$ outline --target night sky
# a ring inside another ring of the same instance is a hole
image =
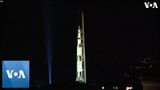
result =
[[[125,67],[130,63],[134,63],[138,62],[143,58],[151,57],[157,60],[158,59],[160,60],[159,56],[160,52],[159,33],[160,35],[159,26],[159,9],[146,9],[143,2],[137,2],[133,1],[129,2],[121,1],[123,2],[97,0],[96,2],[82,1],[68,1],[40,0],[30,0],[26,1],[20,0],[7,0],[1,5],[0,9],[2,9],[1,16],[1,26],[0,33],[1,37],[0,54],[0,59],[15,59],[22,60],[26,59],[30,60],[31,64],[31,79],[34,83],[42,80],[40,79],[44,79],[44,83],[48,81],[48,77],[47,46],[51,46],[52,66],[52,75],[53,83],[62,82],[71,82],[75,81],[76,75],[76,46],[77,30],[80,20],[80,12],[82,7],[84,11],[85,25],[86,52],[87,72],[87,78],[88,82],[105,81],[114,76],[116,73],[123,72]],[[120,63],[114,67],[113,63]]]

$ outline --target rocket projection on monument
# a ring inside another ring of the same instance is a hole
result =
[[[81,26],[80,24],[78,28],[77,43],[77,72],[76,81],[77,81],[81,83],[86,83],[87,82],[86,79],[86,64],[85,49],[85,41],[84,26],[84,16],[82,11],[81,13]]]

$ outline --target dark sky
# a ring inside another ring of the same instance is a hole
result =
[[[148,57],[159,58],[159,23],[158,25],[159,19],[159,10],[146,10],[143,5],[142,2],[100,2],[98,3],[92,3],[88,4],[88,7],[86,7],[86,40],[86,48],[88,52],[88,63],[90,63],[88,67],[89,73],[88,71],[90,80],[102,80],[100,81],[106,80],[116,73],[116,72],[120,73],[124,71],[129,63],[138,63],[141,59],[139,58],[146,58]],[[118,62],[119,64],[115,66],[114,67],[113,63]],[[95,77],[96,74],[99,77]],[[159,75],[157,72],[155,73]]]
[[[76,38],[77,30],[80,18],[80,11],[81,7],[83,8],[85,17],[86,57],[87,63],[87,75],[88,81],[107,80],[107,79],[115,74],[115,72],[123,71],[123,67],[126,65],[122,63],[138,62],[140,58],[150,57],[159,58],[159,43],[159,10],[155,9],[145,9],[143,2],[122,2],[110,1],[84,2],[59,1],[45,0],[32,0],[28,1],[18,0],[9,1],[6,0],[1,8],[3,11],[2,15],[4,15],[2,19],[4,19],[1,31],[0,29],[1,40],[0,55],[1,59],[29,59],[31,62],[31,72],[33,77],[33,81],[36,80],[35,77],[39,78],[43,77],[47,81],[48,74],[47,67],[47,56],[46,45],[49,45],[46,42],[46,35],[50,35],[51,39],[52,51],[52,64],[53,82],[61,82],[74,81],[76,73]],[[113,67],[112,63],[116,62],[120,63],[117,67]]]

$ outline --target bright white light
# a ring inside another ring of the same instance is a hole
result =
[[[126,87],[126,90],[133,90],[133,87]]]
[[[104,90],[104,86],[102,86],[102,90]]]

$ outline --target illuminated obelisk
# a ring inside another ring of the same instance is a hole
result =
[[[82,11],[81,13],[81,17],[82,21],[80,22],[82,22],[80,26],[78,28],[77,45],[77,72],[76,81],[80,82],[81,83],[86,83],[86,64],[85,49],[85,41],[84,26],[84,16]]]

